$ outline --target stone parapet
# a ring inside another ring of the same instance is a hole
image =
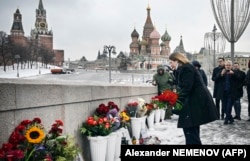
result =
[[[109,101],[113,101],[122,109],[124,108],[127,102],[131,99],[140,97],[148,101],[152,96],[156,95],[157,91],[156,87],[147,85],[129,85],[105,84],[100,84],[87,82],[71,81],[48,81],[21,79],[0,79],[0,128],[1,126],[0,135],[0,145],[8,140],[9,135],[20,121],[26,119],[32,119],[35,117],[40,117],[46,129],[50,129],[51,125],[55,120],[59,119],[64,122],[64,132],[75,136],[80,143],[81,140],[79,128],[89,115],[93,113],[100,103],[106,103]]]

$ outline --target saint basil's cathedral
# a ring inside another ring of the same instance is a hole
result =
[[[130,48],[130,56],[134,58],[139,59],[140,64],[136,65],[140,68],[147,69],[156,69],[157,65],[161,64],[166,63],[171,52],[170,42],[172,37],[168,34],[167,29],[166,29],[164,34],[161,36],[152,22],[150,13],[151,9],[149,5],[148,4],[147,10],[147,14],[146,21],[144,25],[143,30],[142,40],[139,39],[139,33],[134,29],[131,34],[132,41],[129,46]],[[181,36],[180,44],[176,47],[175,51],[186,53],[183,45],[182,38]],[[162,41],[161,43],[158,41]]]

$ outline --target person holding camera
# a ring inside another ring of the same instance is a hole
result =
[[[226,116],[224,120],[224,123],[225,125],[229,123],[229,124],[233,124],[234,120],[232,116],[232,108],[234,103],[237,99],[238,98],[237,89],[237,80],[239,80],[239,74],[237,74],[237,72],[232,69],[232,62],[231,60],[227,60],[225,63],[225,68],[221,71],[220,78],[218,78],[222,80],[223,93],[222,91],[222,105],[223,111],[225,111]]]

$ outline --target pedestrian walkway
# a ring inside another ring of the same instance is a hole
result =
[[[242,120],[237,120],[232,124],[224,125],[224,120],[218,120],[211,123],[207,124],[201,126],[201,132],[200,134],[203,145],[245,145],[250,144],[250,122],[246,120],[248,120],[248,111],[247,113],[248,102],[244,101],[242,104],[242,108],[241,115]],[[178,145],[184,145],[185,143],[185,139],[183,133],[182,128],[177,128],[178,115],[173,115],[173,116],[171,120],[166,120],[159,125],[154,127],[155,130],[149,131],[147,131],[147,135],[150,136],[156,136],[161,140],[161,144]],[[234,117],[234,108],[232,113]]]

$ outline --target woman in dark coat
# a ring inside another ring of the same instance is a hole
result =
[[[175,77],[178,79],[177,84],[180,89],[179,94],[179,100],[183,105],[181,110],[177,110],[173,109],[173,113],[178,114],[179,116],[177,128],[183,128],[184,133],[186,141],[186,144],[202,144],[200,138],[200,125],[206,124],[219,119],[219,116],[212,96],[208,89],[204,83],[201,76],[195,68],[189,61],[182,53],[174,53],[169,56],[171,67],[176,68],[178,75]],[[176,67],[175,67],[171,64],[176,64]]]

